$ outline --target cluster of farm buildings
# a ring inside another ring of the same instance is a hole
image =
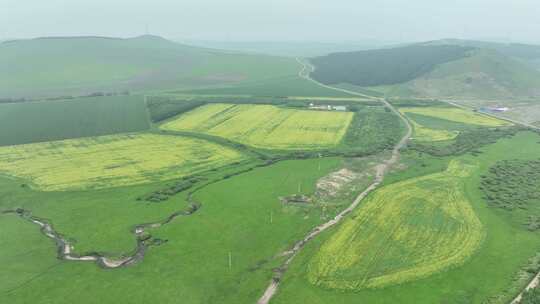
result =
[[[347,111],[347,107],[346,106],[338,105],[317,105],[313,103],[310,103],[309,105],[309,109],[314,110],[333,111]]]
[[[485,107],[480,109],[480,111],[485,112],[483,111],[490,112],[500,112],[498,113],[506,112],[511,109],[507,108],[509,107],[498,106],[496,107]]]

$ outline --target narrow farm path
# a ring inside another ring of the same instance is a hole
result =
[[[322,224],[311,230],[303,239],[299,241],[289,250],[283,253],[282,256],[288,256],[274,276],[263,294],[258,300],[257,304],[268,304],[277,291],[281,280],[281,279],[294,259],[307,243],[326,230],[336,225],[340,222],[360,204],[365,197],[379,186],[383,181],[386,173],[392,166],[398,162],[400,155],[400,150],[406,145],[412,134],[412,127],[407,119],[385,99],[378,98],[351,91],[322,84],[311,78],[309,74],[314,70],[314,67],[310,64],[297,58],[298,63],[302,64],[302,69],[299,73],[299,76],[315,83],[320,86],[337,91],[344,92],[350,94],[380,101],[395,114],[399,116],[406,125],[407,131],[403,137],[395,146],[392,151],[391,157],[376,166],[376,175],[374,181],[362,192],[356,197],[352,204],[329,221]]]
[[[517,304],[521,303],[523,296],[523,295],[525,292],[538,287],[540,284],[540,273],[537,273],[532,280],[519,295],[514,298],[510,304]]]

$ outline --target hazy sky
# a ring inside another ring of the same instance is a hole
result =
[[[145,34],[147,24],[151,33],[169,38],[242,41],[246,40],[269,41],[283,40],[296,41],[328,41],[337,42],[373,39],[396,41],[413,41],[452,37],[508,40],[540,43],[540,0],[314,0],[0,0],[0,39],[11,38],[25,38],[41,36],[94,35],[125,37]]]

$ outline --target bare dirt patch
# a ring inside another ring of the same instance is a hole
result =
[[[335,197],[342,189],[350,184],[355,180],[366,176],[366,173],[359,173],[351,171],[349,168],[344,168],[337,171],[333,172],[326,176],[318,180],[316,187],[316,195],[322,197]]]

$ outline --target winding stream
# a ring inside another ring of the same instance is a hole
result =
[[[199,209],[198,205],[192,204],[188,210],[175,212],[160,222],[136,225],[132,232],[135,236],[137,240],[137,246],[132,254],[118,258],[113,258],[105,256],[99,253],[95,253],[81,256],[73,253],[74,246],[63,236],[59,232],[55,230],[50,221],[32,215],[31,211],[23,209],[8,210],[1,212],[4,214],[13,214],[39,226],[41,233],[55,242],[57,249],[57,255],[59,260],[86,262],[94,262],[102,268],[111,269],[129,266],[141,261],[144,257],[146,250],[151,246],[160,245],[163,241],[156,239],[145,233],[148,228],[158,228],[169,223],[176,218],[180,216],[188,216],[194,213]]]

